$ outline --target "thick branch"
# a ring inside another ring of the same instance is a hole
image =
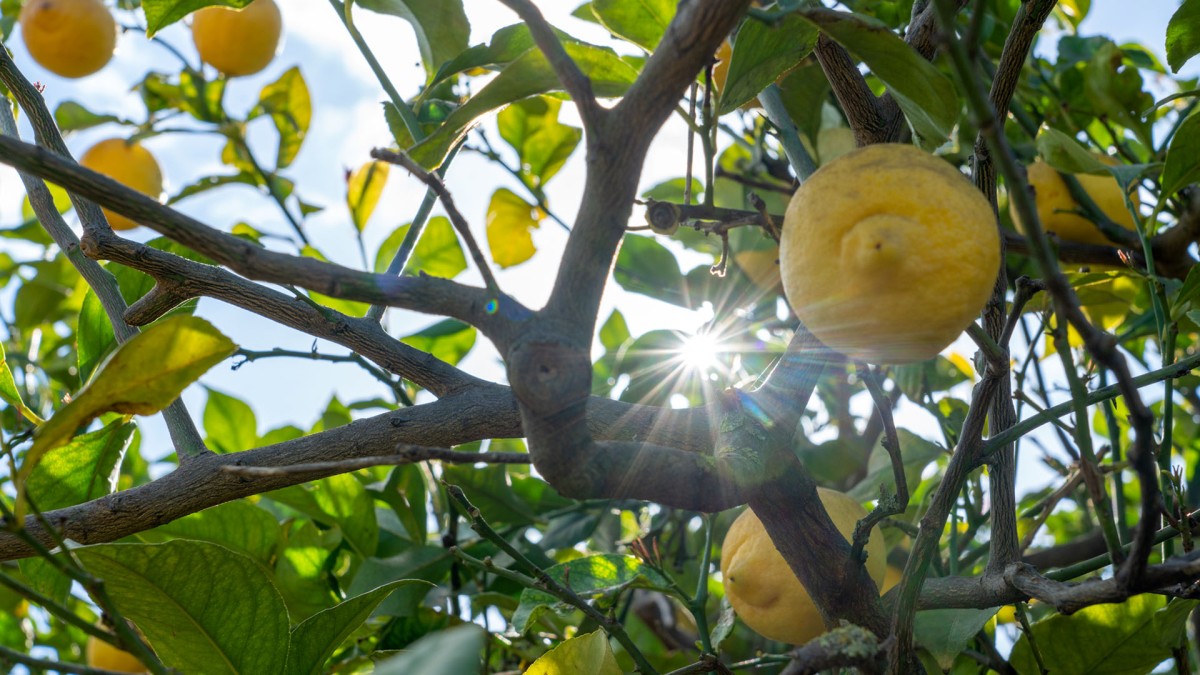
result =
[[[442,396],[480,381],[422,351],[409,346],[393,338],[377,323],[369,319],[349,317],[332,310],[320,310],[312,304],[246,280],[221,268],[196,262],[153,248],[114,236],[104,239],[97,247],[100,256],[146,273],[159,283],[155,288],[170,287],[170,298],[179,300],[201,296],[216,298],[302,332],[334,342],[370,359],[388,371],[408,379],[438,396]],[[129,320],[147,323],[162,315],[156,310],[170,310],[166,303],[149,303],[140,307],[145,311],[134,314],[140,302],[130,308]]]
[[[814,51],[825,74],[855,136],[856,144],[861,147],[887,140],[883,119],[876,99],[854,61],[844,47],[822,34],[819,37]]]
[[[5,137],[0,137],[0,162],[49,180],[134,220],[197,251],[251,279],[306,288],[333,297],[405,308],[420,312],[450,316],[474,325],[491,338],[503,344],[513,323],[530,317],[529,311],[508,296],[434,277],[399,277],[362,272],[334,264],[268,250],[253,243],[213,229],[109,178],[40,148]],[[117,236],[108,231],[88,231],[82,243],[85,253],[96,253]],[[488,312],[493,302],[497,310]]]
[[[484,383],[458,391],[434,402],[394,411],[306,437],[235,454],[200,456],[158,480],[86,503],[45,513],[46,518],[69,539],[86,544],[112,541],[225,502],[344,472],[344,468],[332,466],[318,473],[276,475],[249,479],[225,472],[227,466],[281,467],[382,456],[394,453],[400,444],[447,447],[485,438],[519,437],[523,435],[515,401],[506,386]],[[710,409],[675,411],[594,398],[587,425],[600,438],[624,441],[639,439],[700,452],[711,451]],[[32,551],[14,535],[0,533],[0,561],[32,555]],[[26,522],[28,531],[46,543],[52,540],[32,516]],[[680,473],[664,465],[657,479],[669,486]]]

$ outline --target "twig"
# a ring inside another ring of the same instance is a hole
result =
[[[896,495],[887,496],[882,487],[878,504],[866,517],[856,523],[852,540],[852,559],[860,560],[864,548],[869,540],[871,529],[885,518],[906,512],[909,500],[909,491],[897,431],[892,414],[891,401],[881,388],[877,373],[864,363],[856,362],[855,369],[862,379],[874,403],[876,413],[882,421],[884,432],[883,447],[890,457],[896,488]]]
[[[40,659],[36,658],[15,650],[0,645],[0,665],[23,665],[35,672],[49,672],[84,675],[121,675],[121,672],[87,666]]]
[[[374,466],[387,466],[408,464],[428,460],[435,460],[458,464],[526,464],[531,461],[527,453],[501,452],[475,452],[455,451],[450,449],[415,446],[400,446],[394,454],[333,461],[279,466],[224,465],[220,469],[226,473],[250,476],[278,476],[302,474],[319,474],[344,473]]]
[[[798,181],[803,184],[816,169],[816,164],[802,144],[796,125],[785,107],[779,87],[773,81],[760,93],[759,98],[767,117],[777,130],[783,150],[796,174]]]
[[[139,332],[125,322],[123,315],[127,307],[114,276],[82,253],[79,240],[60,215],[44,182],[25,172],[19,172],[20,177],[25,187],[32,207],[39,221],[92,289],[109,319],[118,343],[124,343]],[[5,50],[0,49],[0,77],[12,92],[33,123],[39,142],[58,154],[69,158],[65,144],[40,94],[17,69]],[[209,453],[182,400],[175,400],[162,413],[171,439],[181,463],[187,462],[192,457]],[[71,198],[86,226],[96,227],[107,222],[98,206],[71,194]],[[4,136],[19,141],[18,131],[10,108],[0,105],[0,129]]]
[[[534,577],[525,586],[542,590],[577,608],[602,627],[624,647],[637,666],[638,671],[646,675],[653,675],[657,672],[637,647],[620,622],[602,613],[584,600],[570,588],[554,580],[540,567],[531,561],[491,527],[482,516],[479,510],[469,502],[459,486],[445,484],[447,494],[463,511],[474,531],[498,547]],[[495,573],[500,574],[501,568],[486,560],[481,562]],[[459,549],[459,557],[466,560],[470,557]]]
[[[604,112],[595,99],[590,80],[580,70],[578,66],[567,53],[552,27],[533,3],[528,0],[499,0],[505,5],[515,12],[528,27],[536,44],[546,57],[565,90],[569,93],[579,109],[585,128],[592,130]]]
[[[380,160],[403,167],[436,192],[452,223],[464,241],[488,289],[497,294],[501,291],[482,252],[475,239],[466,220],[458,210],[449,192],[440,178],[436,175],[425,170],[405,155],[381,148],[371,150],[372,158]]]
[[[1117,350],[1113,337],[1093,327],[1080,308],[1077,296],[1059,269],[1038,217],[1030,191],[1011,151],[996,112],[980,87],[977,76],[953,29],[953,0],[935,0],[954,68],[966,94],[969,107],[997,162],[1001,173],[1010,186],[1010,195],[1034,247],[1035,258],[1055,302],[1056,312],[1072,324],[1084,339],[1085,345],[1097,362],[1113,372],[1130,412],[1130,422],[1136,434],[1128,455],[1141,483],[1141,520],[1136,530],[1133,550],[1129,558],[1118,571],[1118,577],[1127,585],[1135,585],[1146,567],[1156,523],[1160,492],[1154,455],[1153,416],[1140,397],[1126,362]]]
[[[1006,348],[1010,341],[1016,326],[1019,322],[1026,304],[1039,292],[1045,289],[1045,284],[1039,280],[1033,280],[1025,276],[1021,276],[1015,281],[1016,289],[1011,309],[998,343]]]
[[[792,660],[780,675],[814,675],[823,671],[848,668],[867,673],[879,672],[879,661],[887,652],[890,640],[882,642],[868,630],[854,625],[844,625],[822,635],[801,647],[794,649],[787,654]]]
[[[354,353],[342,355],[316,352],[314,343],[314,349],[310,351],[287,350],[280,348],[275,348],[268,350],[252,350],[240,348],[233,355],[244,359],[233,364],[232,369],[237,370],[246,364],[264,358],[297,358],[336,363],[353,363],[358,365],[370,375],[388,387],[396,396],[399,401],[407,406],[413,405],[413,401],[404,390],[403,383],[391,377],[382,369],[372,364],[359,353]]]

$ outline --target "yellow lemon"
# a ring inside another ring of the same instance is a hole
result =
[[[732,52],[732,44],[726,39],[718,48],[715,54],[715,61],[712,71],[712,82],[713,86],[717,92],[723,91],[728,75],[731,62]]]
[[[732,524],[723,542],[720,565],[727,597],[736,612],[749,627],[767,638],[795,644],[802,644],[825,632],[823,619],[809,595],[775,547],[760,520],[751,510],[747,509]],[[849,541],[856,523],[868,514],[860,504],[847,495],[824,488],[817,488],[818,496],[838,530]],[[885,547],[881,535],[875,532],[867,546],[867,570],[877,585],[882,582],[887,565]]]
[[[124,673],[148,673],[146,667],[133,654],[119,649],[93,636],[89,636],[85,649],[86,662],[89,667]]]
[[[27,49],[33,59],[48,70],[63,77],[77,78],[92,74],[106,65],[112,57],[116,47],[117,29],[113,16],[101,0],[27,0],[19,15],[22,36]]]
[[[885,574],[880,586],[880,593],[884,594],[899,584],[903,577],[904,569],[892,565],[888,565],[886,569]]]
[[[1037,213],[1045,232],[1053,232],[1066,241],[1103,245],[1112,245],[1111,241],[1100,232],[1092,221],[1076,213],[1080,207],[1071,195],[1064,180],[1052,166],[1039,159],[1028,167],[1027,178],[1035,194]],[[1076,174],[1077,178],[1083,188],[1104,214],[1117,224],[1128,229],[1135,228],[1132,216],[1125,204],[1122,192],[1115,178],[1109,175]],[[1010,198],[1010,214],[1016,228],[1024,234],[1024,227]],[[1116,163],[1114,159],[1101,155],[1096,155],[1097,159],[1111,165]],[[1135,192],[1132,198],[1135,206],[1139,203]]]
[[[979,313],[989,297],[1000,263],[998,230],[990,204],[958,170],[946,162],[911,145],[881,144],[857,149],[821,167],[796,191],[787,210],[781,238],[781,274],[786,297],[801,321],[824,344],[851,357],[875,363],[907,363],[931,358],[955,340]]]
[[[158,164],[151,153],[139,144],[131,143],[119,138],[113,138],[98,143],[87,151],[79,161],[81,165],[111,178],[120,183],[156,199],[161,199],[163,188],[163,178]],[[127,230],[137,227],[137,223],[127,218],[104,209],[104,213],[114,230]]]
[[[779,247],[773,246],[766,249],[753,249],[739,251],[733,255],[733,260],[742,271],[758,288],[771,293],[778,293],[781,288],[781,281],[779,267]]]
[[[282,20],[279,8],[274,0],[255,0],[244,8],[237,10],[225,7],[213,6],[204,8],[194,13],[192,21],[193,40],[201,59],[229,77],[249,75],[261,71],[271,62],[278,50],[282,29]]]

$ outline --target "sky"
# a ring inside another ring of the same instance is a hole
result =
[[[345,171],[366,162],[370,149],[392,142],[380,109],[383,92],[341,26],[334,9],[322,0],[281,0],[286,41],[276,60],[262,73],[229,82],[226,99],[231,110],[245,112],[256,102],[258,90],[298,64],[313,99],[313,120],[302,150],[287,175],[296,180],[303,199],[327,208],[308,220],[307,233],[327,257],[352,268],[362,265],[345,204]],[[202,384],[245,398],[257,410],[260,433],[284,424],[310,425],[335,393],[344,402],[388,395],[381,384],[353,366],[287,359],[264,359],[233,370],[223,363],[204,376]],[[46,84],[45,95],[52,108],[65,99],[83,102],[93,111],[142,120],[146,112],[132,87],[148,69],[177,69],[176,57],[132,30],[121,36],[116,58],[98,74],[77,81],[58,78],[30,60],[17,34],[7,43],[28,78]],[[1108,34],[1119,42],[1139,40],[1161,55],[1166,22],[1178,4],[1173,0],[1095,0],[1081,34]],[[264,231],[287,235],[290,230],[270,198],[243,186],[219,189],[179,203],[180,210],[225,231],[240,220]],[[358,10],[357,24],[404,97],[416,94],[424,78],[411,28],[401,19]],[[174,134],[152,138],[145,143],[161,163],[171,194],[200,176],[229,172],[218,160],[223,141],[215,136]],[[513,178],[477,156],[462,152],[451,168],[446,182],[481,243],[487,202],[496,186],[506,186],[523,195]],[[533,236],[540,253],[530,262],[498,273],[500,287],[528,306],[540,307],[546,299],[566,233],[548,220]],[[312,338],[207,298],[197,311],[245,348],[309,350]],[[711,317],[626,292],[610,282],[598,320],[603,321],[616,306],[623,311],[635,335],[658,327],[693,331]],[[370,253],[397,226],[409,221],[425,191],[415,179],[395,169],[365,233]],[[644,188],[684,174],[685,133],[682,123],[670,123],[655,142],[641,180]],[[552,209],[569,222],[580,201],[584,166],[580,149],[548,186]],[[471,44],[485,42],[497,28],[516,22],[516,15],[495,0],[464,0],[472,25]],[[586,41],[616,46],[602,29],[569,16],[577,2],[538,2],[551,22]],[[0,168],[0,224],[18,222],[22,191],[15,173]],[[474,374],[499,381],[504,375],[497,353],[481,338],[462,366]],[[160,417],[141,419],[147,457],[160,457],[171,452]],[[386,323],[393,335],[408,335],[440,319],[392,309]],[[100,139],[129,132],[111,125],[69,136],[68,145],[77,156]],[[196,63],[197,59],[186,26],[178,23],[159,34]],[[251,141],[261,155],[273,154],[274,131],[265,119],[251,124]],[[900,425],[937,438],[930,419],[908,406],[898,412]],[[190,411],[199,420],[206,392],[196,385],[183,395]],[[1025,461],[1021,478],[1027,488],[1046,479]],[[685,253],[684,270],[702,261],[695,254]],[[952,347],[968,355],[974,350],[964,339]],[[5,240],[0,243],[28,257],[30,251]],[[468,283],[479,283],[473,268],[459,278]],[[334,345],[319,343],[321,352],[344,353]],[[140,229],[130,236],[142,241],[154,233]],[[483,123],[495,143],[494,119]],[[563,106],[563,121],[572,122],[571,106]],[[133,16],[122,13],[117,21],[133,25]],[[1042,49],[1056,38],[1049,34]]]

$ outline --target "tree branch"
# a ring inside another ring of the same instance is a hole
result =
[[[589,132],[597,123],[597,118],[605,113],[596,100],[590,82],[567,53],[552,27],[533,3],[528,0],[499,0],[505,5],[515,12],[527,26],[537,46],[546,57],[565,90],[569,93],[579,109],[585,127]]]

